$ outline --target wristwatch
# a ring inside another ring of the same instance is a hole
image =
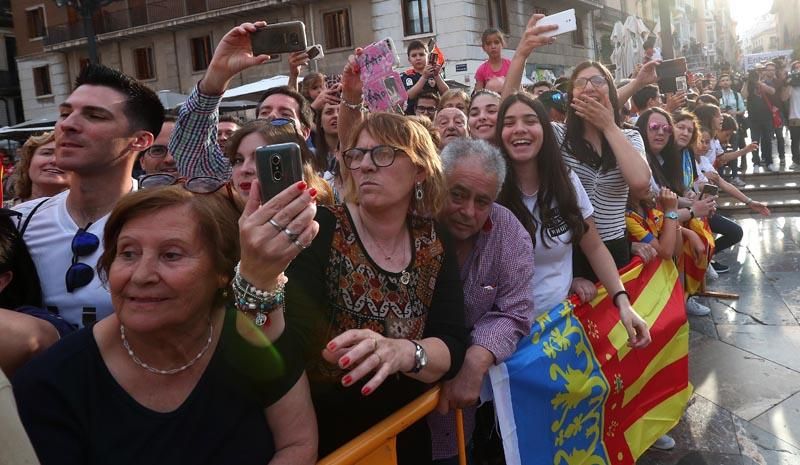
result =
[[[676,211],[669,211],[664,214],[665,218],[673,220],[677,220],[678,219],[678,215]]]
[[[414,367],[408,372],[416,374],[420,372],[427,365],[428,361],[427,355],[425,349],[417,342],[413,340],[409,341],[414,344],[415,348],[414,359]]]

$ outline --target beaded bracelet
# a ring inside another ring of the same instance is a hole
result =
[[[255,318],[254,323],[260,327],[265,325],[269,326],[270,319],[268,314],[283,307],[285,294],[284,295],[285,284],[289,281],[282,273],[278,280],[278,284],[273,290],[267,291],[259,289],[254,286],[241,276],[238,263],[235,268],[235,275],[231,283],[234,297],[234,304],[237,309],[246,314],[255,314]]]

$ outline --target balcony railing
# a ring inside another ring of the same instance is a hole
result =
[[[186,0],[180,1],[162,0],[155,2],[149,2],[142,7],[111,11],[102,10],[100,14],[96,15],[94,20],[95,34],[102,34],[179,18],[184,16],[198,14],[251,3],[251,0]],[[45,45],[53,45],[86,37],[82,21],[53,26],[49,26],[45,40]]]

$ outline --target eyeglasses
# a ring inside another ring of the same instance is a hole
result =
[[[666,134],[670,134],[674,131],[671,125],[666,123],[662,125],[657,123],[651,123],[647,126],[649,131],[653,132],[657,132],[661,131]]]
[[[378,145],[371,149],[359,148],[357,147],[346,150],[343,154],[343,160],[346,167],[352,170],[359,169],[364,158],[368,153],[376,167],[388,167],[394,162],[397,152],[403,152],[403,150],[389,145]]]
[[[79,258],[88,256],[94,253],[99,248],[100,242],[97,236],[87,231],[92,224],[90,222],[85,228],[79,228],[72,240],[71,245],[73,255],[71,264],[66,273],[65,280],[67,292],[71,293],[78,289],[87,285],[94,279],[95,274],[93,268],[85,263],[79,262]]]
[[[431,115],[436,113],[436,107],[428,106],[423,106],[417,105],[415,108],[416,112],[421,113],[423,113],[427,115]]]
[[[585,88],[588,83],[591,83],[594,87],[598,88],[602,88],[607,86],[608,84],[604,76],[596,75],[589,78],[577,78],[574,80],[573,87],[577,89],[581,89]]]
[[[147,151],[147,153],[150,157],[159,159],[163,158],[167,155],[168,151],[168,147],[164,145],[152,145]]]
[[[223,187],[227,188],[229,197],[233,200],[233,194],[230,182],[224,181],[216,177],[204,176],[200,176],[188,178],[177,177],[167,173],[157,173],[144,176],[139,180],[139,185],[140,189],[170,186],[177,184],[182,184],[185,189],[193,193],[202,194],[211,194]]]

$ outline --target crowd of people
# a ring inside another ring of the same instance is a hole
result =
[[[719,76],[719,91],[692,86],[690,94],[660,95],[655,60],[646,64],[629,80],[618,84],[600,62],[582,62],[568,77],[522,89],[522,74],[536,49],[556,41],[533,14],[511,59],[502,58],[504,33],[492,28],[481,36],[488,59],[478,70],[473,93],[449,88],[424,42],[412,41],[406,51],[411,68],[401,75],[409,97],[406,114],[366,112],[356,50],[338,77],[309,73],[296,85],[308,57],[303,51],[289,56],[291,85],[268,90],[258,103],[255,121],[219,115],[220,98],[235,75],[270,58],[252,53],[249,36],[265,23],[245,23],[229,31],[219,42],[207,70],[176,117],[167,116],[154,91],[134,79],[103,65],[86,66],[60,109],[54,133],[31,137],[20,150],[12,194],[0,219],[0,395],[7,399],[9,375],[17,403],[0,402],[3,436],[15,440],[0,452],[16,458],[10,463],[233,463],[312,464],[403,406],[437,382],[442,385],[438,409],[400,434],[397,445],[400,464],[457,464],[454,410],[461,408],[472,463],[499,458],[478,405],[487,370],[510,356],[535,319],[574,293],[584,303],[596,297],[598,280],[608,291],[634,349],[646,347],[652,339],[647,324],[633,308],[617,271],[634,258],[674,260],[683,274],[687,314],[706,315],[711,311],[697,296],[714,273],[728,270],[712,258],[742,239],[741,227],[715,210],[718,188],[767,216],[770,210],[736,188],[748,152],[755,162],[772,163],[773,116],[760,113],[788,100],[794,169],[800,161],[800,91],[769,62],[743,93],[731,89],[730,76]],[[290,143],[299,146],[304,178],[270,198],[263,198],[257,160],[259,146]],[[742,125],[746,108],[754,142],[746,145]],[[655,446],[669,448],[675,443],[666,435]]]

